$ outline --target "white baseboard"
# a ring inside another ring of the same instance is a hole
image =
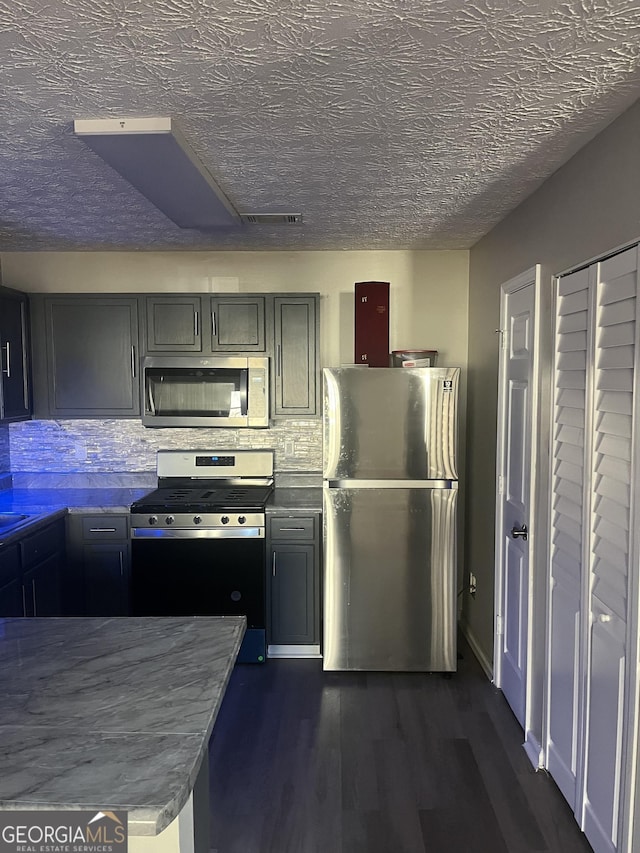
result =
[[[461,620],[459,624],[460,629],[489,680],[493,682],[493,664],[486,656],[484,652],[481,648],[474,634],[465,621]]]
[[[269,645],[267,648],[267,658],[321,658],[320,648],[320,644],[312,645],[294,645],[283,644],[279,645]]]
[[[526,732],[525,740],[523,747],[534,768],[537,770],[544,768],[544,757],[541,745],[537,739],[530,730]]]

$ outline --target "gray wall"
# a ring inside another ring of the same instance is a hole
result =
[[[463,625],[487,662],[492,661],[493,641],[496,411],[497,405],[498,355],[499,296],[501,284],[538,263],[542,265],[545,312],[543,323],[543,360],[548,367],[551,357],[551,292],[553,275],[640,238],[640,100],[575,155],[520,206],[472,248],[470,256],[467,483],[466,570],[475,572],[478,582],[475,598],[465,595],[462,607]],[[537,449],[540,472],[538,509],[546,510],[549,434],[547,409],[541,413],[541,441]],[[534,671],[541,672],[544,643],[544,601],[534,616],[535,650]],[[546,566],[543,559],[533,569],[538,589],[544,595]],[[543,374],[543,400],[548,391]]]

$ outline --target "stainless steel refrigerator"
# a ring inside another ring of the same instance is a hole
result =
[[[323,453],[324,605],[323,657],[325,670],[420,671],[452,671],[456,669],[456,517],[458,477],[456,463],[459,368],[363,368],[324,369]]]

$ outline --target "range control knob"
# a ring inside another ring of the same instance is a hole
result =
[[[225,515],[221,517],[221,523],[225,525],[229,523],[229,517]]]
[[[245,524],[246,522],[246,517],[242,515],[238,517],[238,523],[241,524]]]
[[[202,519],[201,516],[196,515],[193,519],[194,524],[198,525],[202,523]]]
[[[153,515],[149,517],[148,522],[150,525],[154,525],[157,524],[158,520],[157,516]]]
[[[167,525],[169,525],[173,524],[175,520],[174,516],[169,515],[169,516],[166,517],[165,521]]]

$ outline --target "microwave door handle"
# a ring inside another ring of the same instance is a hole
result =
[[[149,382],[148,389],[148,397],[149,409],[152,415],[156,415],[156,409],[153,394],[152,382]]]

